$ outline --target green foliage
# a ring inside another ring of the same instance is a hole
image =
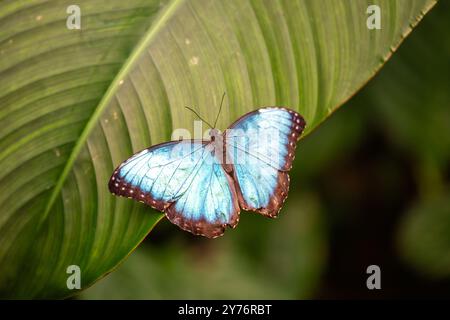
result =
[[[309,298],[316,288],[322,275],[327,253],[327,248],[323,217],[320,206],[316,199],[309,194],[288,202],[281,218],[276,220],[263,219],[255,214],[243,214],[240,223],[241,227],[228,233],[227,236],[212,242],[205,239],[197,239],[193,243],[179,237],[173,238],[166,243],[157,246],[146,244],[140,247],[112,274],[82,293],[80,297],[84,299],[252,299],[280,299]]]
[[[366,102],[373,113],[376,120],[382,123],[384,131],[390,141],[415,162],[416,178],[420,188],[420,192],[425,196],[445,191],[444,182],[444,176],[450,162],[450,136],[449,132],[450,116],[450,93],[448,89],[450,84],[449,73],[445,70],[450,70],[450,38],[446,33],[442,34],[441,30],[450,30],[450,21],[448,13],[450,9],[449,3],[444,1],[438,4],[428,22],[419,28],[412,38],[407,41],[400,52],[383,69],[376,81],[368,85]]]
[[[208,120],[214,116],[222,93],[227,91],[226,110],[218,124],[223,128],[236,118],[260,105],[287,105],[299,111],[307,120],[309,133],[332,112],[360,88],[382,65],[401,41],[434,3],[430,0],[377,1],[383,11],[383,32],[367,29],[365,24],[368,1],[349,2],[289,1],[155,1],[134,0],[120,1],[93,0],[77,1],[82,11],[82,31],[69,30],[65,27],[66,9],[70,1],[5,1],[0,3],[0,78],[0,208],[0,292],[3,297],[30,298],[62,297],[74,293],[66,289],[66,267],[75,263],[81,267],[84,288],[112,269],[134,249],[161,217],[143,205],[111,196],[107,189],[107,181],[114,167],[135,151],[168,139],[173,128],[192,128],[193,117],[184,110],[184,105],[194,105]],[[299,256],[298,267],[303,263]]]
[[[402,222],[399,234],[399,246],[400,252],[405,260],[419,273],[432,278],[441,278],[450,276],[450,194],[446,193],[441,197],[422,202],[408,212]]]
[[[446,1],[438,4],[428,19],[405,44],[393,60],[389,62],[377,81],[368,87],[370,101],[369,108],[373,109],[378,121],[383,121],[388,139],[413,161],[414,178],[418,189],[418,198],[408,209],[399,226],[398,251],[406,263],[412,266],[419,274],[433,278],[450,278],[450,204],[449,200],[450,140],[450,80],[448,72],[450,68],[450,38],[448,34],[442,34],[441,30],[450,30],[450,3]]]

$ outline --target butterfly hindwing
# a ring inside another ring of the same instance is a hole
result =
[[[225,133],[227,156],[227,162],[232,164],[234,178],[240,204],[243,209],[256,211],[270,217],[276,217],[287,195],[289,187],[289,177],[287,172],[291,169],[295,153],[296,144],[305,126],[303,118],[296,112],[285,108],[267,107],[248,113],[231,125]]]
[[[169,142],[146,149],[136,154],[120,165],[115,171],[109,182],[110,191],[115,194],[136,199],[164,212],[170,221],[188,231],[209,237],[216,237],[223,234],[226,226],[234,227],[238,223],[239,209],[236,192],[230,176],[225,172],[214,153],[214,147],[210,142],[191,140]]]

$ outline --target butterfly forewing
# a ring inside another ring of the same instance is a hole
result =
[[[291,169],[295,154],[296,144],[305,126],[303,118],[296,112],[286,108],[272,107],[266,107],[247,114],[233,123],[225,133],[225,139],[227,154],[227,166],[232,165],[234,169],[233,174],[240,204],[243,209],[255,211],[274,218],[278,213],[287,195],[289,187],[289,177],[287,172]]]

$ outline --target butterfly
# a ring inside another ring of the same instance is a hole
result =
[[[285,107],[264,107],[248,113],[237,120],[222,133],[215,128],[216,120],[209,133],[210,140],[191,139],[165,142],[140,151],[121,164],[114,170],[108,185],[112,194],[127,197],[144,203],[161,212],[173,223],[183,229],[197,235],[213,238],[223,235],[226,227],[234,228],[238,224],[240,210],[253,211],[272,218],[277,216],[288,194],[290,180],[288,173],[292,166],[297,142],[305,127],[305,121],[300,114]]]

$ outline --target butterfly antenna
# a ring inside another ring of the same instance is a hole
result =
[[[193,109],[187,106],[185,106],[185,108],[193,112],[198,118],[204,122],[209,126],[212,128],[215,128],[212,126],[205,120]]]
[[[217,121],[221,112],[222,107],[223,103],[226,93],[225,91],[222,96],[222,97],[219,110],[214,123],[214,127],[212,128],[215,128]]]

